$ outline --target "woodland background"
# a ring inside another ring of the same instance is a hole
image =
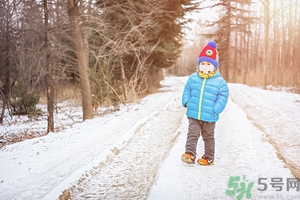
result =
[[[39,103],[47,104],[48,127],[47,133],[55,130],[53,117],[56,103],[68,99],[79,99],[82,107],[83,120],[94,118],[96,107],[105,107],[117,109],[120,104],[135,101],[159,88],[159,82],[163,79],[165,74],[180,76],[186,76],[195,71],[199,52],[210,39],[217,41],[220,58],[220,71],[227,82],[237,82],[266,88],[270,85],[291,87],[294,92],[299,92],[300,79],[298,69],[300,46],[300,0],[204,0],[200,1],[178,0],[68,0],[61,1],[48,0],[5,0],[0,2],[0,102],[1,107],[0,125],[5,117],[5,109],[12,115],[38,115],[42,113],[34,106]],[[189,29],[191,19],[187,17],[187,13],[207,11],[213,16],[196,18],[196,26]],[[186,40],[186,34],[193,34],[194,40]]]

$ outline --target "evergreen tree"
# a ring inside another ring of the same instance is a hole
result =
[[[113,72],[114,80],[124,80],[127,85],[127,90],[129,87],[139,94],[144,94],[148,88],[159,84],[159,76],[161,69],[170,67],[176,64],[181,52],[183,34],[182,29],[187,20],[184,20],[184,15],[196,9],[196,4],[186,0],[166,0],[162,1],[156,0],[147,1],[139,0],[110,0],[106,1],[97,1],[97,5],[103,12],[100,16],[104,21],[105,27],[101,38],[97,44],[101,46],[106,46],[104,51],[108,57],[110,69]],[[111,45],[106,44],[111,43]]]

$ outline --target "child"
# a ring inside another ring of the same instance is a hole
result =
[[[189,164],[195,164],[196,151],[198,140],[201,133],[204,143],[204,155],[196,161],[201,165],[214,165],[215,143],[214,133],[215,123],[219,118],[219,114],[224,110],[228,100],[229,92],[226,81],[222,77],[218,69],[218,57],[217,46],[214,41],[210,41],[199,54],[197,72],[193,73],[188,79],[182,95],[182,105],[187,108],[186,114],[188,118],[189,122],[185,151],[181,158],[182,161]]]

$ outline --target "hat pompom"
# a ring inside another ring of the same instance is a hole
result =
[[[207,43],[207,46],[210,46],[214,48],[215,49],[217,49],[217,45],[215,41],[211,41]]]

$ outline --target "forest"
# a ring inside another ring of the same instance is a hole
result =
[[[199,8],[200,13],[208,9],[210,16],[201,18],[197,20],[197,28],[193,34],[196,39],[193,43],[185,46],[182,54],[175,68],[171,69],[172,73],[187,75],[195,70],[195,57],[198,56],[200,49],[207,43],[207,38],[215,40],[218,44],[218,48],[220,60],[220,70],[222,74],[228,82],[237,83],[242,83],[254,86],[260,86],[266,89],[268,86],[283,87],[289,87],[291,91],[299,93],[300,79],[298,73],[300,58],[297,56],[300,51],[300,40],[298,39],[300,35],[300,0],[291,0],[287,1],[281,0],[235,0],[231,1],[225,0],[219,0],[217,1],[201,1]],[[207,2],[207,6],[200,6],[202,5]]]
[[[297,70],[297,64],[300,60],[298,56],[300,49],[300,15],[300,0],[215,0],[211,1],[205,0],[196,1],[186,0],[68,0],[61,1],[48,0],[5,0],[0,2],[0,104],[1,108],[0,125],[3,121],[6,110],[11,115],[38,115],[42,113],[35,107],[39,102],[47,104],[48,132],[54,131],[55,124],[53,116],[57,102],[68,99],[78,99],[82,108],[82,120],[94,118],[96,107],[112,107],[117,109],[119,105],[136,101],[160,87],[159,83],[166,75],[187,76],[195,71],[198,54],[207,41],[213,40],[217,41],[220,58],[220,72],[228,82],[242,83],[267,88],[271,86],[282,86],[291,88],[295,92],[299,92],[300,79]],[[214,17],[188,18],[186,14],[208,12]],[[193,33],[195,39],[188,42],[186,38],[187,32]],[[193,19],[196,23],[195,29],[188,28]]]

